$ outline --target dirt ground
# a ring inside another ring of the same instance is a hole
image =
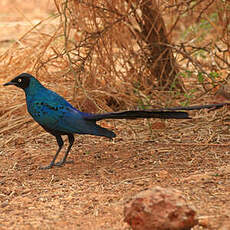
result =
[[[124,217],[123,212],[125,202],[132,196],[141,191],[156,185],[175,188],[181,190],[190,204],[195,207],[200,224],[192,229],[219,229],[223,223],[230,219],[230,158],[229,141],[230,135],[227,118],[228,108],[212,111],[191,112],[194,119],[186,121],[169,120],[165,121],[153,120],[120,121],[102,122],[103,125],[116,131],[117,137],[112,141],[103,138],[88,136],[76,136],[76,142],[69,157],[75,163],[47,170],[38,170],[39,166],[49,164],[57,148],[54,138],[36,126],[36,131],[24,132],[25,129],[15,129],[5,134],[0,133],[0,229],[37,229],[128,230],[129,226],[123,221]],[[39,20],[49,15],[55,7],[45,1],[25,1],[29,4],[20,5],[20,1],[0,1],[0,19],[7,29],[1,31],[0,49],[4,49],[10,45],[10,41],[23,34],[32,25],[27,21]],[[4,89],[4,97],[0,94],[0,100],[4,106],[0,108],[1,116],[6,106],[24,96],[23,92],[16,89],[10,89]],[[8,78],[0,79],[1,83],[5,82]],[[211,97],[206,103],[212,103]],[[25,112],[25,120],[29,117]],[[230,223],[226,228],[230,230]]]

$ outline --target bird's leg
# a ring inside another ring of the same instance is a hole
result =
[[[62,148],[64,143],[62,138],[59,134],[59,136],[55,136],[59,147],[53,159],[50,164],[50,165],[43,167],[38,168],[40,169],[48,169],[52,168],[55,164],[56,159],[58,156],[58,155]]]
[[[74,135],[72,134],[68,134],[69,144],[69,145],[65,154],[62,160],[56,163],[55,166],[60,166],[66,163],[72,163],[72,161],[68,162],[66,160],[73,144],[75,139],[74,140]]]

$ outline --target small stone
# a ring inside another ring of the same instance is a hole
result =
[[[1,207],[3,208],[7,206],[8,206],[9,202],[10,201],[6,200],[1,203]]]
[[[129,200],[126,204],[124,210],[125,221],[131,226],[133,230],[187,230],[198,224],[198,220],[195,218],[196,214],[195,210],[188,205],[181,192],[175,189],[169,188],[162,188],[156,185],[156,187],[141,192]]]
[[[212,219],[214,219],[208,216],[207,217],[203,217],[199,219],[199,226],[201,226],[206,229],[212,229]]]

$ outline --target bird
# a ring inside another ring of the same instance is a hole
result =
[[[12,85],[22,89],[25,93],[27,108],[29,113],[37,123],[43,127],[43,129],[55,137],[58,145],[58,148],[52,160],[48,166],[41,166],[40,169],[49,169],[55,166],[61,166],[68,162],[67,159],[69,153],[74,143],[75,139],[74,134],[85,134],[105,137],[111,139],[117,136],[113,131],[100,126],[95,122],[105,119],[126,119],[149,118],[172,119],[191,119],[188,113],[180,110],[195,110],[205,108],[218,108],[223,106],[227,103],[197,106],[183,107],[178,107],[159,109],[137,110],[129,110],[114,112],[91,114],[93,113],[86,113],[78,110],[61,96],[55,92],[45,87],[32,75],[28,73],[22,73],[10,81],[4,84],[4,86]],[[64,144],[62,136],[68,135],[69,144],[62,160],[58,162],[55,162]]]

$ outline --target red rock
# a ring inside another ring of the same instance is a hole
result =
[[[162,188],[157,186],[153,188],[142,192],[141,192],[129,200],[125,206],[124,211],[125,218],[124,221],[128,223],[132,228],[134,230],[187,230],[191,228],[196,225],[198,221],[195,216],[196,214],[195,210],[188,205],[181,192],[175,189],[169,188]]]

